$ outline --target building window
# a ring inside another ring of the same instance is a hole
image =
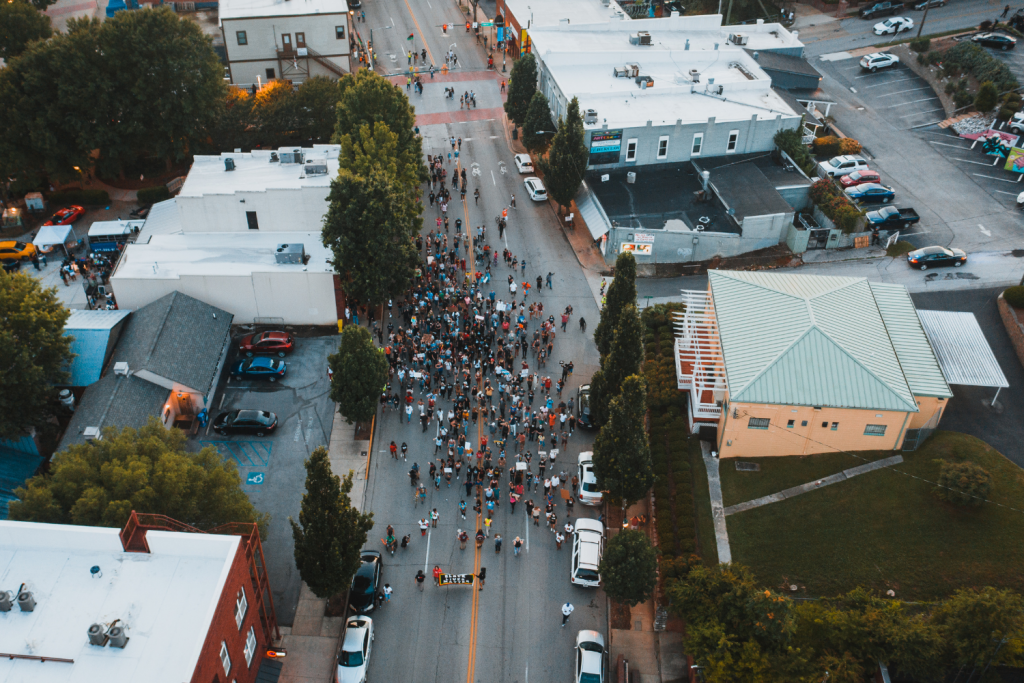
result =
[[[803,420],[801,424],[802,424],[802,427],[806,427],[808,426],[808,422],[807,420]]]
[[[225,675],[226,677],[229,673],[231,668],[231,661],[226,642],[222,641],[220,653],[220,657]]]
[[[631,162],[636,160],[637,145],[638,139],[630,139],[627,141],[626,156],[626,161]]]
[[[870,424],[865,427],[864,435],[880,436],[884,436],[886,431],[886,425],[870,425]]]
[[[669,140],[669,136],[661,136],[659,140],[657,158],[660,159],[666,159],[667,157]]]
[[[241,629],[247,609],[247,600],[243,586],[239,591],[236,601],[235,619],[237,628]]]
[[[787,428],[793,428],[795,425],[795,420],[791,419],[789,419],[787,424]]]
[[[701,153],[703,138],[703,133],[696,133],[693,137],[692,149],[691,152],[692,156],[699,156]]]
[[[839,422],[832,422],[831,427],[831,431],[837,431]]]
[[[247,45],[247,36],[246,31],[236,31],[236,37],[238,45],[243,46]]]
[[[823,422],[822,423],[822,428],[826,428],[828,427],[828,423],[829,422],[825,421]]]
[[[270,81],[275,79],[275,70],[272,68],[267,68],[265,71],[267,80]]]
[[[254,627],[251,626],[247,636],[244,651],[244,655],[247,667],[251,665],[257,646],[257,641]]]
[[[258,230],[259,228],[257,218],[257,212],[253,211],[247,211],[246,216],[248,228],[252,230]]]
[[[749,418],[748,425],[748,429],[757,429],[768,430],[770,423],[770,418],[755,418],[751,417],[753,418]]]
[[[727,153],[736,153],[739,132],[738,130],[734,130],[729,132],[729,136],[727,149]]]
[[[345,26],[336,26],[336,39],[341,40],[345,38]]]

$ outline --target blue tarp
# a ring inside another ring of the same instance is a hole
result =
[[[34,440],[27,436],[19,441],[0,440],[0,519],[6,519],[8,515],[8,504],[11,500],[15,500],[14,489],[23,486],[26,480],[33,476],[44,459],[38,454]]]

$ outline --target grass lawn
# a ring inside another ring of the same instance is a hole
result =
[[[1024,513],[989,503],[977,508],[961,508],[939,501],[931,492],[933,485],[909,475],[936,482],[939,470],[938,459],[973,461],[989,471],[994,481],[991,501],[1024,510],[1024,472],[984,442],[965,434],[938,431],[916,452],[903,454],[905,462],[896,467],[867,474],[780,502],[727,517],[733,561],[750,566],[761,581],[774,588],[796,583],[804,596],[834,595],[861,586],[881,591],[892,589],[903,599],[932,599],[947,595],[958,587],[993,586],[1024,590]],[[762,489],[764,493],[816,477],[812,474],[796,478],[795,463],[803,463],[805,475],[815,471],[825,474],[850,465],[831,454],[806,458],[767,458],[757,460],[773,482]],[[757,487],[746,482],[738,488],[746,500]],[[833,470],[818,465],[816,460],[833,463]]]
[[[719,564],[707,474],[701,453],[700,440],[694,437],[689,440],[689,457],[693,487],[693,501],[700,554],[705,564],[709,566],[713,566]]]
[[[720,463],[720,473],[724,503],[726,507],[768,495],[861,465],[866,462],[893,456],[892,451],[857,452],[857,457],[844,453],[832,453],[803,456],[723,459]],[[735,465],[737,461],[755,463],[761,467],[759,472],[738,472]]]

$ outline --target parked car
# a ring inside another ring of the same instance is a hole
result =
[[[358,616],[349,619],[346,625],[345,636],[339,657],[336,675],[337,683],[365,683],[374,637],[373,623],[371,618],[364,616]]]
[[[605,683],[605,641],[603,637],[598,631],[590,630],[582,630],[578,632],[576,643],[576,668],[575,679],[576,683]]]
[[[873,53],[863,56],[859,63],[862,68],[869,71],[874,72],[881,68],[886,68],[894,66],[899,63],[899,57],[890,53]]]
[[[920,221],[920,217],[914,209],[910,208],[900,208],[889,206],[877,210],[866,212],[867,225],[872,228],[899,229],[908,227],[911,223],[916,223]]]
[[[897,34],[912,29],[914,25],[913,21],[910,17],[897,16],[878,23],[873,27],[874,35]]]
[[[582,504],[592,506],[601,506],[603,499],[603,493],[597,486],[597,479],[594,473],[593,462],[593,455],[592,451],[586,451],[580,453],[578,457],[578,475],[580,484],[579,493],[579,500]]]
[[[896,15],[904,9],[904,4],[901,2],[895,2],[886,1],[873,4],[860,10],[859,15],[861,19],[870,19],[879,16],[887,16]]]
[[[376,597],[380,590],[382,578],[382,556],[380,552],[373,550],[363,550],[360,557],[361,565],[353,577],[350,590],[349,605],[359,614],[372,612],[376,605]]]
[[[926,270],[931,267],[949,266],[960,267],[967,261],[967,254],[963,250],[946,248],[939,246],[930,246],[910,252],[907,256],[908,264],[921,270]]]
[[[531,173],[535,170],[534,169],[531,158],[528,154],[516,154],[514,157],[514,162],[520,174]]]
[[[670,16],[670,13],[674,11],[678,13],[680,16],[684,15],[686,11],[685,7],[681,5],[681,3],[674,1],[664,3],[663,16]]]
[[[921,2],[916,3],[913,7],[913,9],[918,11],[922,11],[926,9],[926,7],[934,8],[938,7],[942,7],[946,4],[944,0],[924,0]]]
[[[236,410],[219,414],[213,424],[213,430],[217,433],[222,435],[238,433],[253,434],[261,437],[276,430],[278,423],[277,415],[268,411],[250,410]]]
[[[31,243],[22,242],[20,241],[9,240],[7,241],[0,241],[0,261],[19,261],[22,259],[30,258],[37,253],[36,247]]]
[[[880,183],[880,173],[870,170],[864,170],[862,171],[856,171],[850,174],[843,176],[838,180],[843,189],[867,183]]]
[[[599,565],[603,554],[604,542],[604,528],[601,522],[587,518],[578,518],[575,527],[570,578],[571,583],[587,587],[599,587],[600,583]]]
[[[535,201],[546,201],[548,197],[546,189],[541,180],[537,177],[528,177],[524,182],[528,195]]]
[[[84,215],[85,209],[81,206],[73,205],[58,211],[42,225],[48,226],[53,225],[70,225],[77,221],[80,217]]]
[[[1024,134],[1024,112],[1015,112],[1008,125],[1010,131],[1017,135]]]
[[[246,335],[239,342],[239,352],[251,357],[256,354],[274,354],[283,357],[294,349],[294,338],[286,332],[280,331],[269,331],[261,333]]]
[[[590,384],[578,386],[576,400],[576,411],[578,424],[583,428],[593,429],[594,425],[590,415]]]
[[[877,183],[866,183],[851,187],[844,190],[845,194],[850,200],[864,204],[875,203],[889,203],[895,198],[895,192],[892,187],[887,186]]]
[[[1015,48],[1017,39],[1008,35],[996,33],[983,33],[971,37],[972,42],[988,47],[996,48],[1004,51]]]
[[[832,177],[837,177],[845,175],[861,170],[868,170],[868,162],[861,157],[853,155],[840,155],[820,164],[825,173]]]
[[[240,360],[235,363],[231,370],[231,375],[236,377],[245,378],[265,378],[272,382],[283,376],[286,371],[286,364],[281,360],[264,357],[257,357],[250,359]]]

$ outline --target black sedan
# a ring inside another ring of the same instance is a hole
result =
[[[926,270],[931,267],[948,266],[960,267],[967,261],[967,255],[963,250],[946,248],[939,246],[930,246],[910,252],[907,256],[908,264],[921,270]]]
[[[582,427],[593,429],[594,427],[590,412],[590,385],[586,384],[579,387],[577,391],[576,410],[578,423]]]
[[[238,410],[221,413],[214,421],[213,428],[216,433],[223,435],[234,433],[254,434],[260,437],[272,432],[278,427],[278,419],[276,414],[267,411],[249,410]]]
[[[996,48],[1004,51],[1015,48],[1016,42],[1016,38],[1007,35],[996,33],[982,33],[971,37],[972,42],[988,47]]]
[[[361,565],[353,577],[350,592],[349,603],[356,613],[364,614],[373,611],[376,605],[376,597],[380,589],[382,577],[382,557],[380,552],[373,550],[363,550],[360,557]]]

